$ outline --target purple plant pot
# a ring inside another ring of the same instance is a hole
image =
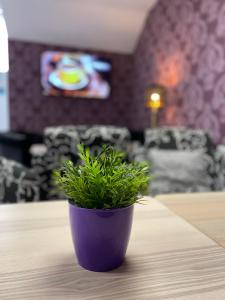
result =
[[[133,205],[123,208],[105,210],[101,209],[89,209],[81,208],[71,204],[69,204],[69,208],[71,231],[75,250],[79,265],[90,271],[101,272],[108,271],[119,267],[123,262],[126,252],[129,240],[132,225],[133,213]]]

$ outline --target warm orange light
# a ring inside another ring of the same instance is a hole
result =
[[[157,119],[158,112],[163,106],[164,108],[165,94],[166,92],[164,87],[157,84],[150,84],[146,91],[146,103],[145,103],[148,108],[150,108],[150,124],[151,128],[153,128],[157,127],[158,120]]]
[[[147,100],[146,106],[152,109],[152,108],[157,109],[162,108],[163,107],[162,102],[161,100],[155,101],[150,101],[152,100],[148,101]]]
[[[180,52],[182,51],[178,51],[172,54],[167,54],[165,58],[162,59],[160,56],[156,56],[157,74],[157,82],[164,86],[168,88],[172,88],[177,86],[183,79],[185,75],[184,70],[186,69],[185,62],[185,58],[184,53]]]
[[[157,87],[153,87],[148,89],[146,95],[147,100],[145,105],[151,109],[159,109],[163,107],[164,105],[163,93],[161,89]]]

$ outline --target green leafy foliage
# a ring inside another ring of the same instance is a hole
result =
[[[54,175],[56,182],[60,189],[62,189],[68,197],[71,203],[73,203],[80,207],[92,209],[108,209],[125,207],[133,204],[139,201],[140,197],[140,193],[146,191],[150,179],[149,172],[149,166],[145,163],[127,163],[123,161],[124,154],[115,150],[111,147],[107,146],[103,146],[101,152],[96,156],[91,154],[89,149],[85,149],[83,145],[79,145],[78,148],[80,158],[82,162],[80,165],[75,165],[70,161],[65,161],[61,169],[56,171]]]

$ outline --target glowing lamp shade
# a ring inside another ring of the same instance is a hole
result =
[[[4,73],[8,72],[9,68],[9,64],[8,47],[8,34],[6,25],[5,20],[3,15],[3,11],[0,7],[0,73]]]
[[[146,91],[146,105],[150,110],[151,115],[150,116],[150,124],[152,128],[157,127],[157,117],[159,109],[163,108],[165,104],[165,90],[162,86],[156,85],[152,85],[148,87]]]
[[[159,109],[163,107],[164,105],[164,98],[165,96],[164,89],[158,86],[152,86],[148,88],[146,94],[147,101],[146,102],[146,106],[150,108],[151,109]]]
[[[161,98],[160,94],[158,93],[154,93],[150,95],[150,99],[149,106],[152,108],[157,108],[157,109],[162,107]]]

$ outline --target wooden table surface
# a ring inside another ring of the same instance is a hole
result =
[[[105,273],[97,273],[86,271],[77,265],[73,250],[68,221],[67,202],[52,202],[25,204],[7,205],[0,206],[0,300],[17,299],[53,299],[62,300],[67,299],[88,300],[112,300],[126,299],[137,300],[179,299],[184,300],[225,300],[225,249],[191,225],[176,215],[158,201],[148,199],[148,205],[136,205],[132,234],[125,262],[121,267],[113,271]]]
[[[177,194],[165,195],[161,195],[156,197],[159,201],[165,205],[171,210],[186,220],[212,239],[225,248],[225,190],[224,192],[210,193]]]

